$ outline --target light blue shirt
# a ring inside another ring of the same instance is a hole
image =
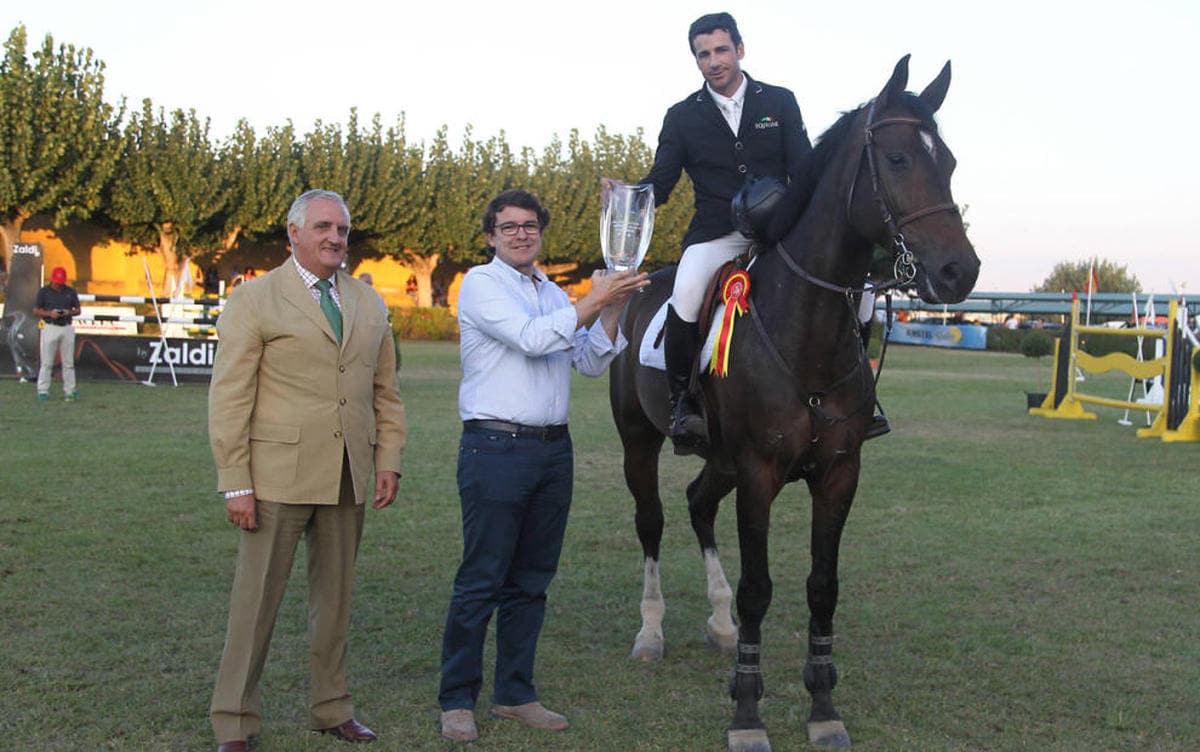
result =
[[[571,372],[572,367],[585,376],[600,376],[628,343],[619,331],[616,342],[611,342],[598,319],[589,330],[578,326],[575,310],[565,292],[535,268],[531,279],[496,257],[488,264],[474,267],[465,275],[457,301],[463,376],[459,393],[459,410],[462,419],[491,419],[537,426],[566,424],[568,420]]]

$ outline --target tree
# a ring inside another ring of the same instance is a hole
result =
[[[339,124],[316,123],[313,131],[305,135],[300,154],[302,179],[306,187],[333,190],[342,195],[346,201],[352,217],[351,251],[362,256],[405,256],[405,242],[420,222],[427,191],[421,181],[423,165],[421,148],[408,144],[403,113],[393,125],[384,130],[379,113],[373,116],[370,130],[359,128],[357,111],[352,108],[345,133]],[[426,305],[430,305],[428,284],[425,284]]]
[[[222,174],[221,184],[229,186],[230,195],[220,245],[213,253],[213,261],[234,248],[241,235],[259,237],[272,233],[282,233],[286,223],[286,214],[292,201],[299,192],[300,180],[298,149],[292,124],[277,128],[268,128],[260,139],[246,120],[241,120],[219,152],[219,168]]]
[[[552,213],[552,222],[545,241],[543,254],[544,260],[560,262],[560,267],[574,264],[585,274],[602,264],[599,242],[600,183],[602,176],[630,183],[648,173],[653,163],[653,151],[643,142],[641,129],[629,136],[610,133],[601,125],[589,143],[573,128],[565,145],[556,137],[546,148],[532,170],[531,186]],[[678,258],[682,233],[691,217],[691,185],[684,180],[680,185],[681,198],[657,209],[648,269]]]
[[[417,223],[403,235],[403,256],[418,278],[418,303],[423,306],[432,304],[431,286],[433,272],[441,262],[453,265],[470,265],[486,260],[481,252],[485,244],[481,227],[481,218],[484,207],[496,194],[506,189],[526,186],[529,176],[529,155],[526,150],[519,156],[513,153],[502,133],[484,142],[474,140],[471,126],[466,127],[461,145],[457,151],[450,148],[447,127],[442,125],[426,152],[421,184],[424,192]]]
[[[120,226],[120,235],[135,246],[156,249],[164,262],[163,294],[181,296],[186,264],[192,252],[208,250],[221,243],[230,191],[223,182],[216,155],[208,136],[208,120],[201,122],[193,111],[175,110],[168,119],[161,108],[156,116],[150,99],[145,99],[141,113],[133,114],[126,130],[125,148],[112,192],[109,214]]]
[[[369,129],[360,128],[356,109],[352,110],[344,133],[340,124],[325,124],[319,121],[305,137],[299,151],[302,182],[305,188],[322,188],[338,192],[345,200],[352,216],[352,244],[363,250],[379,254],[403,231],[415,221],[419,212],[421,153],[407,143],[403,114],[392,127],[384,129],[379,114],[374,115]]]
[[[1089,273],[1094,266],[1096,271],[1098,284],[1093,292],[1122,293],[1141,292],[1141,285],[1137,277],[1129,273],[1126,266],[1102,259],[1058,262],[1048,277],[1039,285],[1033,288],[1031,292],[1087,292]]]
[[[99,207],[104,189],[112,174],[121,149],[119,125],[125,111],[103,102],[103,63],[93,58],[91,49],[77,50],[72,46],[55,46],[48,34],[41,48],[33,53],[32,65],[26,58],[26,31],[23,25],[14,29],[5,44],[5,55],[0,67],[0,243],[2,247],[3,268],[7,269],[23,223],[34,214],[52,211],[55,224],[60,226],[72,217],[86,217]]]

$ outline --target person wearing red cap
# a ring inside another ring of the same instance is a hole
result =
[[[72,318],[80,314],[80,302],[76,290],[66,284],[67,276],[65,268],[56,266],[51,273],[51,283],[41,288],[37,294],[33,311],[43,322],[40,346],[40,365],[37,385],[38,401],[48,401],[51,375],[56,355],[61,359],[63,387],[66,402],[78,400],[74,365],[75,339]]]

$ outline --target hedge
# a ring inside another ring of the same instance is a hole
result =
[[[407,306],[390,308],[393,331],[400,340],[426,340],[453,341],[458,339],[459,334],[457,320],[448,307],[416,307]]]

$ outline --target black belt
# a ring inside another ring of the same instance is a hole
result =
[[[568,437],[568,424],[541,426],[534,426],[502,421],[474,419],[462,421],[464,430],[489,431],[508,433],[521,438],[533,438],[545,441],[553,441]]]

